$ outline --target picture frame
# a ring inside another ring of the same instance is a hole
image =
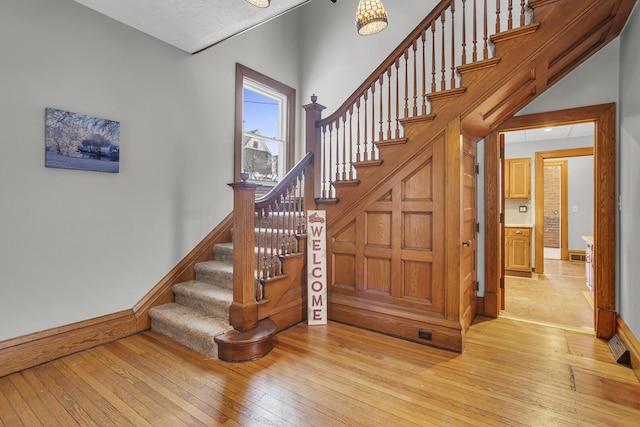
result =
[[[120,123],[116,121],[48,107],[45,110],[45,167],[115,173],[119,173],[120,147]]]

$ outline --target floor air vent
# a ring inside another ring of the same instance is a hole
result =
[[[586,260],[586,255],[581,253],[570,253],[569,256],[569,261],[580,262],[585,262]]]

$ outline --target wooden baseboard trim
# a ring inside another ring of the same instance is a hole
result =
[[[616,326],[617,334],[625,345],[628,350],[629,350],[632,368],[637,378],[640,380],[640,342],[628,326],[621,317],[618,317]]]
[[[133,311],[127,310],[121,312],[96,318],[11,339],[0,342],[0,377],[28,368],[42,364],[73,353],[84,350],[128,336],[136,333],[136,322]]]
[[[505,275],[515,276],[522,277],[531,278],[532,276],[532,272],[530,271],[510,270],[505,270]]]

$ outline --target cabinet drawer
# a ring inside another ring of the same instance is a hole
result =
[[[529,228],[517,228],[505,227],[505,232],[506,236],[530,236],[531,234],[531,229]]]

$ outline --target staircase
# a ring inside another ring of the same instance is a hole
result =
[[[215,244],[213,249],[215,260],[197,263],[194,268],[196,279],[174,285],[173,290],[175,297],[175,302],[154,307],[148,312],[151,319],[151,329],[211,358],[218,358],[218,346],[214,338],[225,333],[234,328],[228,322],[229,308],[233,300],[233,243],[228,243]]]
[[[307,146],[322,163],[316,165],[316,204],[327,213],[327,249],[331,282],[328,286],[329,319],[418,342],[459,352],[464,349],[464,336],[476,313],[476,228],[475,181],[475,144],[620,34],[636,0],[582,0],[476,1],[444,0],[405,39],[337,110],[324,119],[315,100],[307,106],[307,125]]]
[[[307,155],[268,196],[256,202],[254,187],[247,183],[234,183],[234,244],[215,245],[215,260],[196,265],[196,280],[174,286],[175,302],[150,310],[152,328],[212,358],[219,354],[216,345],[222,345],[223,360],[249,360],[270,352],[273,334],[306,318],[304,231],[301,223],[307,209],[325,209],[327,217],[327,256],[330,281],[328,299],[330,319],[450,350],[463,351],[465,333],[476,313],[475,253],[475,144],[620,34],[636,0],[538,0],[520,1],[443,0],[346,101],[337,111],[322,119],[322,106],[314,99],[305,107]],[[294,218],[271,228],[267,221],[292,206]],[[278,229],[264,238],[255,230]],[[265,343],[248,352],[243,349],[257,343]]]

